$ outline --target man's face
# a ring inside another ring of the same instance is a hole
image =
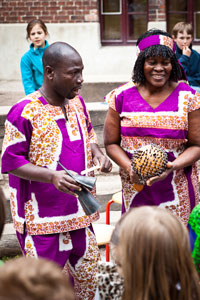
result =
[[[182,50],[185,48],[183,47],[189,47],[192,42],[192,38],[193,39],[191,34],[189,34],[185,31],[182,33],[178,32],[176,39],[175,37],[174,39],[179,48]]]
[[[53,88],[56,93],[63,98],[71,99],[78,95],[80,88],[81,90],[83,80],[82,73],[84,67],[82,61],[81,57],[76,53],[75,52],[69,56],[66,57],[62,62],[54,71]]]

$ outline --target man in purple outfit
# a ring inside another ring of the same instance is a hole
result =
[[[44,79],[43,84],[40,90],[28,95],[13,106],[8,114],[5,126],[5,134],[2,151],[2,173],[9,173],[10,197],[13,220],[19,242],[24,255],[35,257],[45,257],[58,263],[72,277],[76,295],[76,299],[93,299],[96,291],[96,280],[95,275],[99,258],[99,251],[91,223],[99,218],[99,212],[86,216],[78,200],[75,192],[81,190],[81,186],[60,167],[58,160],[66,168],[80,174],[81,171],[99,163],[101,171],[108,172],[112,169],[111,161],[102,153],[97,144],[97,139],[90,120],[84,101],[78,93],[83,81],[82,75],[83,65],[82,60],[78,52],[67,43],[57,42],[48,47],[43,55]]]

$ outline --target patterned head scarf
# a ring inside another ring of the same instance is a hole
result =
[[[162,35],[151,35],[141,40],[137,46],[137,52],[138,54],[147,48],[156,45],[161,45],[165,46],[169,48],[175,53],[176,53],[176,45],[174,41],[171,37]],[[185,73],[184,69],[179,61],[178,59],[178,61],[182,72],[182,76],[181,80],[186,80],[187,82],[187,77]]]
[[[137,47],[138,47],[138,53],[139,53],[146,48],[155,45],[161,45],[169,47],[175,54],[176,52],[176,45],[173,39],[167,36],[161,35],[152,35],[145,38],[140,41]]]

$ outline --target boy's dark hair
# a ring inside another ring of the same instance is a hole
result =
[[[193,37],[193,29],[191,24],[189,23],[183,22],[179,22],[177,23],[176,23],[172,30],[172,34],[173,38],[177,38],[178,33],[184,33],[182,32],[186,31],[186,33],[192,35]]]
[[[174,81],[176,82],[182,78],[182,71],[175,53],[168,47],[163,45],[154,45],[144,49],[142,52],[140,52],[134,66],[132,78],[133,82],[140,84],[144,84],[145,82],[144,69],[144,65],[145,59],[149,58],[150,57],[156,57],[156,56],[165,58],[171,60],[172,68],[171,74],[169,80]],[[136,45],[138,45],[140,41],[147,37],[154,35],[163,35],[172,38],[170,34],[164,31],[157,29],[151,29],[143,34],[139,37]]]

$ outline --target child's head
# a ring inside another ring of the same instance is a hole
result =
[[[0,239],[3,231],[5,220],[5,197],[2,187],[0,187]]]
[[[143,206],[131,210],[123,221],[120,228],[120,245],[119,243],[122,270],[125,287],[125,300],[145,300],[149,299],[154,300],[185,300],[192,299],[193,294],[195,299],[199,299],[200,294],[197,274],[193,264],[189,244],[187,231],[184,225],[176,217],[166,210],[158,207]]]
[[[22,258],[13,259],[3,264],[0,269],[0,300],[44,300],[74,300],[74,294],[73,289],[68,279],[64,274],[58,265],[50,261],[41,258],[37,259],[28,257],[20,257]]]
[[[45,40],[48,35],[48,31],[46,26],[44,22],[42,20],[38,19],[33,19],[35,20],[30,21],[27,26],[26,30],[27,32],[27,37],[26,35],[27,40],[29,39],[34,45],[35,48],[40,47],[44,47],[45,43]]]
[[[176,23],[172,30],[172,34],[174,38],[177,38],[178,33],[183,33],[184,31],[188,34],[192,36],[193,36],[193,29],[191,24],[189,23],[183,22],[180,22]]]
[[[172,32],[172,36],[178,46],[182,51],[185,46],[189,47],[192,42],[193,38],[193,32],[192,25],[189,23],[183,22],[179,22],[173,27]]]

